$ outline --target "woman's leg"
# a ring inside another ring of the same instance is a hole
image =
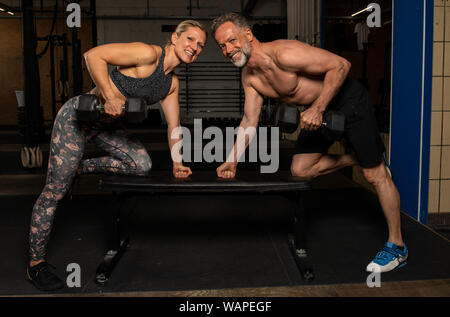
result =
[[[49,158],[47,175],[45,187],[35,203],[32,213],[30,231],[29,237],[30,247],[29,253],[30,257],[30,266],[43,262],[46,254],[46,248],[52,227],[55,212],[58,202],[64,197],[72,182],[84,151],[86,139],[85,132],[79,128],[73,107],[73,104],[77,102],[77,96],[68,101],[60,110],[55,120],[51,138]]]
[[[80,173],[101,173],[112,174],[135,175],[140,176],[145,175],[150,171],[152,164],[151,160],[143,144],[131,136],[123,129],[112,131],[102,131],[92,139],[97,145],[105,151],[111,154],[110,156],[88,159],[84,160],[80,162]]]

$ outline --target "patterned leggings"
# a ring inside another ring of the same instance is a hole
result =
[[[51,140],[46,185],[37,200],[32,211],[29,239],[30,247],[29,254],[32,261],[44,260],[47,246],[58,202],[63,198],[69,189],[77,172],[82,173],[99,173],[133,175],[145,175],[151,170],[151,160],[144,146],[138,141],[129,136],[117,120],[102,120],[91,125],[81,124],[77,121],[75,109],[78,102],[78,97],[74,97],[64,104],[57,116],[54,123]],[[110,156],[81,160],[83,155],[87,141],[92,141],[102,149],[110,154]]]

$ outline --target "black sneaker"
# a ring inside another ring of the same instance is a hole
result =
[[[51,268],[55,269],[53,266],[46,262],[42,262],[32,267],[27,267],[27,278],[34,286],[40,290],[49,291],[60,289],[65,286],[64,285],[61,279],[60,279],[49,269]]]

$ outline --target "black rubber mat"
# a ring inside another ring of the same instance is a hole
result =
[[[247,195],[207,195],[203,196],[174,195],[139,198],[133,215],[131,243],[106,286],[100,287],[94,283],[95,271],[107,248],[107,225],[111,222],[109,215],[114,205],[109,196],[77,196],[71,201],[63,201],[59,207],[48,251],[48,261],[57,267],[58,274],[65,279],[67,264],[76,263],[81,266],[81,288],[64,288],[60,293],[83,293],[142,291],[162,291],[304,285],[289,251],[286,239],[293,213],[286,199],[281,196]],[[368,275],[365,268],[382,246],[387,236],[385,221],[376,198],[364,189],[353,188],[333,190],[314,190],[305,194],[306,206],[309,210],[309,245],[316,276],[312,284],[365,283]],[[0,224],[0,238],[3,254],[0,264],[0,295],[41,294],[24,279],[27,257],[27,241],[29,218],[36,196],[1,197],[3,220]],[[408,216],[402,215],[403,235],[410,251],[410,262],[403,268],[382,275],[381,282],[450,278],[450,243]]]

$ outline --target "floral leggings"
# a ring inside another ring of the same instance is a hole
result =
[[[60,110],[55,120],[51,138],[46,184],[35,204],[32,211],[29,239],[30,247],[29,254],[32,261],[44,260],[47,246],[58,202],[62,199],[68,191],[77,173],[99,173],[133,175],[145,175],[151,170],[151,160],[144,146],[138,141],[134,139],[122,128],[119,120],[115,120],[105,117],[90,125],[78,122],[75,110],[78,103],[78,97],[74,97],[65,103]],[[81,160],[83,155],[87,141],[92,141],[102,149],[110,154],[109,156]]]

